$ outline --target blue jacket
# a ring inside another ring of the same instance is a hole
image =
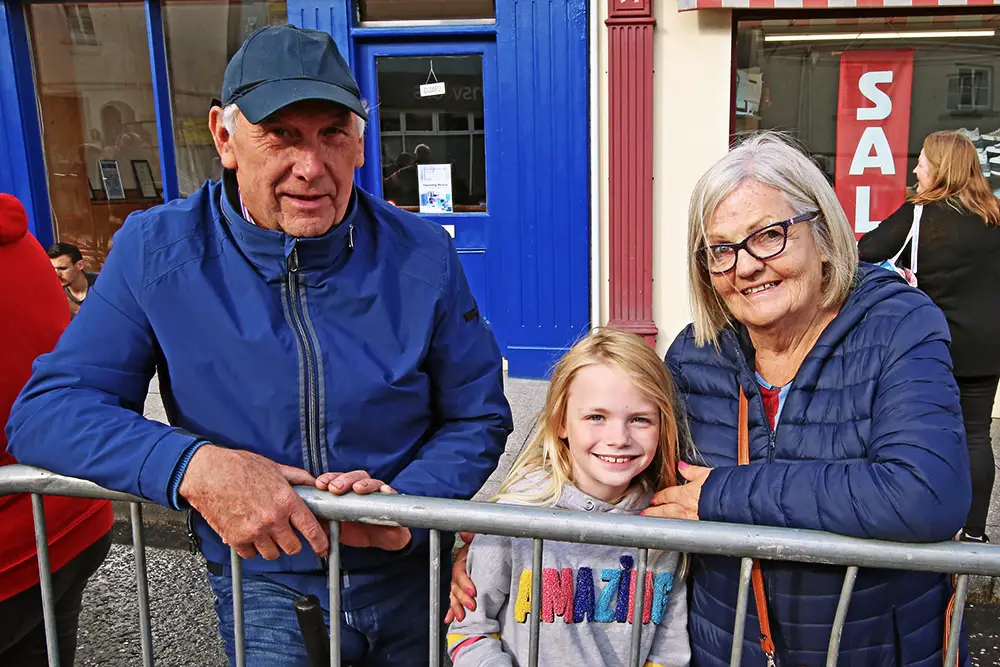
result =
[[[768,424],[754,373],[753,350],[744,331],[724,330],[718,351],[712,346],[696,347],[690,325],[673,343],[666,358],[689,413],[693,442],[713,470],[702,488],[698,514],[702,520],[820,530],[856,537],[915,542],[950,540],[963,525],[970,503],[970,473],[957,387],[951,372],[948,328],[942,312],[925,296],[888,271],[861,264],[856,287],[801,366],[790,387],[774,433]],[[856,583],[841,644],[840,667],[941,667],[945,609],[952,591],[949,577],[938,574],[862,569]],[[763,562],[772,631],[781,667],[823,665],[844,573],[844,568]],[[729,664],[737,596],[738,560],[703,556],[694,566],[689,628],[697,667],[720,667]],[[748,396],[751,466],[737,467],[738,386]],[[743,665],[764,666],[755,609],[751,601],[746,628]]]
[[[248,450],[313,473],[364,469],[404,494],[468,499],[495,469],[513,422],[503,391],[501,355],[491,331],[479,313],[452,242],[441,226],[394,207],[356,188],[346,219],[321,238],[299,239],[255,226],[241,218],[234,179],[227,173],[227,187],[210,181],[191,197],[131,215],[114,239],[114,248],[86,302],[53,353],[40,357],[8,423],[9,449],[20,461],[177,507],[184,502],[175,495],[183,469],[199,442]],[[414,543],[402,552],[343,549],[344,569],[426,569],[426,532],[415,531]],[[322,568],[318,557],[306,546],[301,554],[268,562],[258,557],[247,563],[249,571],[306,572]],[[143,404],[155,369],[171,427],[142,418]],[[208,561],[228,564],[229,550],[199,516],[194,523]]]

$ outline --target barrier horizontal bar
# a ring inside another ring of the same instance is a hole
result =
[[[667,550],[699,554],[835,565],[1000,576],[1000,547],[950,541],[936,544],[911,544],[853,538],[825,532],[773,527],[615,515],[597,515],[559,510],[389,494],[335,496],[311,487],[295,487],[307,505],[319,518],[454,532],[458,530],[506,536]],[[37,493],[128,500],[138,500],[130,495],[105,490],[93,484],[18,465],[0,467],[0,495],[12,493]]]
[[[80,479],[58,475],[48,471],[19,464],[0,467],[0,496],[18,493],[33,493],[48,495],[128,501],[129,502],[153,502],[130,494],[108,490],[92,482]]]
[[[315,514],[324,518],[384,525],[402,525],[453,532],[460,531],[517,537],[676,551],[689,553],[835,565],[1000,576],[1000,547],[951,541],[934,544],[902,543],[854,538],[820,531],[635,516],[601,515],[529,507],[390,494],[334,496],[314,488],[297,487],[296,490]]]

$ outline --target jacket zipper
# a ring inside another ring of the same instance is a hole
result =
[[[755,401],[761,413],[763,422],[768,429],[769,438],[768,443],[768,454],[767,459],[769,463],[773,464],[776,444],[776,429],[777,425],[772,429],[763,406],[763,400]],[[749,368],[747,361],[741,350],[738,341],[735,347],[736,352],[739,357],[743,368]],[[741,381],[738,375],[737,379],[740,389],[742,386]],[[750,368],[751,378],[755,372]]]
[[[772,429],[763,405],[763,401],[758,390],[757,396],[761,400],[757,401],[759,409],[765,425],[768,429],[768,462],[773,464],[776,444],[776,432],[777,424]],[[765,591],[774,589],[772,573],[768,571],[764,571],[764,567],[762,562],[762,572],[765,584]],[[740,359],[743,368],[749,368],[749,365],[737,341],[736,348],[736,352]],[[778,664],[777,655],[768,657],[767,667],[774,667]],[[773,642],[776,634],[772,623],[772,628],[771,637]],[[740,377],[736,378],[742,387]],[[754,373],[751,368],[752,377]]]
[[[328,471],[322,470],[322,458],[318,448],[326,444],[317,442],[320,430],[318,424],[321,413],[318,399],[317,354],[310,341],[305,320],[302,313],[303,304],[299,296],[298,262],[297,249],[293,248],[287,260],[287,280],[286,284],[290,318],[297,345],[302,352],[305,360],[306,388],[306,417],[303,426],[302,438],[310,473],[316,476]]]

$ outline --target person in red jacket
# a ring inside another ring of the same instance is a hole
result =
[[[23,205],[12,195],[0,194],[0,319],[4,323],[0,330],[0,426],[5,424],[16,396],[30,377],[32,364],[37,356],[52,350],[70,319],[65,296],[45,251],[27,229],[27,216]],[[21,494],[0,497],[0,664],[27,667],[48,665],[30,496]],[[90,576],[98,569],[109,551],[113,518],[111,502],[46,496],[44,502],[54,590],[60,665],[73,666],[78,622],[84,588]],[[7,440],[0,427],[0,466],[17,463],[6,450]]]

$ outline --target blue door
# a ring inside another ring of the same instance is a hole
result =
[[[514,377],[545,377],[554,362],[589,328],[590,199],[589,194],[588,41],[587,0],[497,0],[495,23],[437,26],[433,28],[352,25],[351,14],[323,11],[323,0],[295,0],[305,5],[291,14],[310,26],[329,30],[351,46],[352,64],[364,94],[375,105],[366,139],[366,164],[358,178],[364,188],[442,224],[451,232],[481,310],[490,323]],[[441,213],[441,197],[451,192],[451,213]]]
[[[478,305],[500,340],[503,333],[492,318],[490,277],[500,269],[491,263],[490,238],[497,223],[493,210],[498,193],[496,105],[496,48],[493,42],[437,42],[431,45],[425,43],[369,44],[360,45],[355,65],[363,95],[373,106],[366,134],[366,160],[360,176],[363,187],[400,207],[422,215],[443,225],[453,238]]]

